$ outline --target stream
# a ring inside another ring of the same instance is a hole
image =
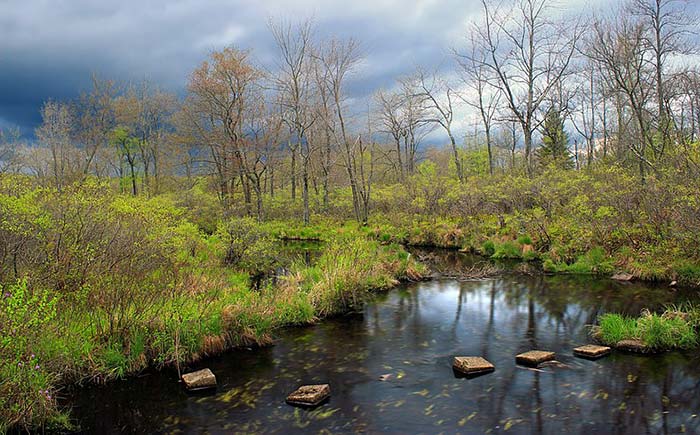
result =
[[[154,433],[389,434],[441,434],[504,433],[527,434],[596,433],[661,434],[700,432],[700,355],[696,352],[641,356],[616,352],[595,362],[574,357],[571,348],[587,343],[588,326],[603,312],[617,312],[636,315],[644,308],[661,309],[665,304],[700,300],[698,292],[640,283],[623,283],[587,276],[549,276],[506,273],[494,279],[462,280],[438,278],[424,282],[403,284],[393,290],[378,295],[360,313],[327,319],[313,326],[289,328],[278,332],[274,346],[233,351],[200,363],[196,368],[208,367],[217,375],[218,389],[210,394],[187,394],[172,370],[72,391],[67,399],[77,423],[84,433]],[[301,384],[329,383],[333,394],[328,402],[310,411],[285,405],[285,396]],[[483,356],[495,365],[496,372],[470,379],[455,377],[451,367],[453,356]],[[534,370],[515,365],[515,354],[532,349],[554,350],[561,365]],[[467,254],[431,250],[443,270],[481,261]]]

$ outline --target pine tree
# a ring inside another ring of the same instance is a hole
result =
[[[569,138],[567,133],[564,128],[564,123],[559,110],[552,106],[548,111],[543,126],[542,139],[542,143],[537,152],[538,160],[543,167],[552,164],[560,168],[567,169],[571,169],[574,165],[571,154],[568,148],[569,142]]]

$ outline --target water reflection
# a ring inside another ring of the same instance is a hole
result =
[[[163,373],[76,392],[72,400],[83,429],[88,432],[306,433],[446,433],[646,433],[661,434],[700,431],[700,422],[695,414],[700,408],[700,396],[695,394],[700,378],[700,359],[697,355],[676,353],[647,357],[616,353],[597,362],[573,358],[570,348],[586,342],[587,327],[601,313],[610,311],[634,313],[684,299],[698,299],[694,292],[670,292],[667,288],[620,284],[591,278],[507,275],[499,279],[463,282],[444,280],[412,284],[380,296],[359,315],[331,319],[314,326],[283,331],[274,347],[231,353],[205,363],[216,373],[220,386],[216,394],[207,396],[187,396],[175,381],[173,373]],[[332,390],[331,402],[310,412],[284,405],[284,396],[302,383],[330,382]],[[482,355],[496,365],[496,372],[473,379],[455,379],[450,366],[453,355]],[[555,350],[563,366],[531,370],[514,365],[514,354],[534,348]],[[473,261],[466,256],[457,261]]]

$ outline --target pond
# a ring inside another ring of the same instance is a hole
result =
[[[442,279],[406,284],[379,296],[360,313],[324,320],[317,325],[281,330],[273,347],[237,350],[199,364],[213,369],[220,385],[215,393],[207,395],[186,394],[174,373],[168,371],[75,391],[69,399],[82,430],[91,433],[188,433],[367,434],[576,433],[696,433],[700,431],[700,357],[696,352],[643,356],[619,353],[593,362],[573,357],[571,348],[587,342],[587,328],[603,311],[636,314],[643,308],[657,309],[665,304],[698,298],[696,291],[671,291],[668,287],[621,283],[589,277],[506,274],[495,279],[464,281]],[[284,397],[302,383],[330,383],[332,394],[330,401],[311,411],[285,405]],[[496,366],[495,372],[472,379],[456,378],[450,366],[454,355],[483,356]],[[533,370],[515,365],[515,354],[532,349],[554,350],[562,365]],[[476,261],[465,254],[439,253],[443,268]]]

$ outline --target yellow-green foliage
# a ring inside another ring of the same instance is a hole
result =
[[[683,176],[674,172],[656,178],[651,174],[643,185],[636,173],[620,165],[601,165],[578,171],[550,167],[530,178],[515,173],[490,176],[469,176],[460,185],[450,173],[442,174],[428,163],[404,183],[378,187],[374,192],[375,213],[370,220],[371,233],[380,241],[447,247],[461,247],[501,258],[542,258],[545,262],[545,269],[552,272],[608,274],[615,270],[626,270],[641,278],[650,279],[676,280],[684,284],[700,285],[700,253],[693,247],[700,236],[700,203],[697,199],[696,187],[688,184]],[[531,244],[518,239],[527,234]]]
[[[262,224],[252,219],[233,219],[217,223],[218,230],[209,235],[210,227],[190,220],[195,215],[169,195],[146,198],[115,194],[107,185],[89,180],[79,186],[68,186],[60,192],[23,182],[5,184],[0,176],[0,239],[5,247],[0,258],[0,401],[0,430],[12,426],[28,428],[67,422],[56,406],[55,389],[62,383],[84,379],[107,379],[125,376],[150,366],[179,365],[241,345],[268,343],[274,330],[285,325],[307,323],[325,315],[359,307],[371,290],[385,288],[404,278],[419,278],[422,270],[399,245],[385,246],[371,239],[355,224],[342,225],[330,221],[314,227],[305,227],[296,222],[269,222]],[[252,277],[270,270],[277,263],[274,237],[325,239],[321,256],[316,265],[292,264],[289,273],[276,281],[262,281],[260,288],[251,288]]]

